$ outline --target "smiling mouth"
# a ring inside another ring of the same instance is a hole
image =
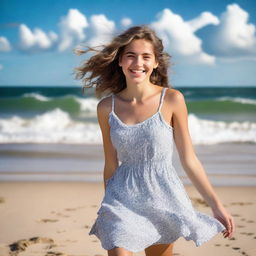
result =
[[[134,70],[130,69],[131,72],[135,74],[141,73],[145,73],[147,71],[143,70]]]

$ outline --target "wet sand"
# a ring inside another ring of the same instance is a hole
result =
[[[82,145],[72,144],[0,144],[0,181],[71,181],[102,182],[102,171],[104,167],[104,155],[102,145],[86,144]],[[256,186],[256,159],[255,155],[256,149],[256,144],[231,143],[229,144],[224,144],[208,145],[198,145],[194,146],[196,154],[202,163],[209,178],[212,183],[217,186]],[[175,146],[174,148],[173,155],[173,164],[184,184],[191,184],[180,163],[179,157]]]

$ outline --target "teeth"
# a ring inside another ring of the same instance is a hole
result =
[[[142,73],[146,71],[142,70],[130,70],[133,72],[141,72]]]

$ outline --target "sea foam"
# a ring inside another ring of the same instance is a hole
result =
[[[62,143],[87,144],[85,143],[102,144],[102,138],[99,123],[73,120],[70,114],[56,107],[55,109],[33,117],[34,118],[22,118],[15,115],[8,118],[0,118],[0,143]],[[213,144],[230,142],[241,143],[256,143],[256,123],[247,121],[243,122],[232,122],[216,121],[201,119],[191,112],[188,116],[189,131],[193,144],[209,145]],[[87,104],[86,103],[84,107],[85,109]],[[91,112],[90,108],[87,109]]]

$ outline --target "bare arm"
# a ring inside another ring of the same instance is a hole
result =
[[[110,178],[113,174],[118,166],[117,152],[116,151],[112,143],[110,136],[110,127],[108,121],[109,114],[111,106],[111,101],[110,103],[111,98],[108,97],[103,99],[98,103],[97,108],[97,116],[99,125],[101,130],[103,143],[104,155],[105,160],[104,167],[103,175],[104,185],[104,189],[106,189],[106,180]]]
[[[201,163],[197,157],[193,147],[188,127],[188,114],[186,105],[184,97],[182,93],[176,90],[172,98],[172,100],[174,103],[173,119],[174,129],[174,138],[175,142],[179,155],[180,160],[183,167],[186,173],[199,192],[211,208],[215,217],[219,219],[228,229],[228,235],[231,236],[234,230],[233,231],[234,224],[232,216],[225,210],[220,200],[214,190],[211,184]]]

